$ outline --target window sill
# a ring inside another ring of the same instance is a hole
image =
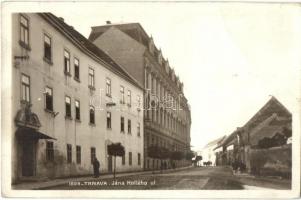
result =
[[[29,102],[31,101],[22,100],[20,101],[21,105],[29,105],[27,106],[33,105]]]
[[[127,104],[127,105],[130,109],[131,105],[131,104]]]
[[[74,76],[74,80],[80,83],[81,82],[80,79],[79,79],[75,77]]]
[[[65,119],[72,120],[74,119],[70,116],[65,116]]]
[[[19,45],[23,48],[29,51],[31,51],[31,46],[30,48],[29,44],[26,44],[20,40],[19,41]]]
[[[89,125],[95,127],[97,125],[94,123],[89,123]]]
[[[75,119],[75,122],[80,123],[81,123],[81,120],[79,119]]]
[[[119,133],[126,134],[124,133],[126,132],[122,131]]]
[[[112,128],[107,128],[107,130],[112,131]]]
[[[94,91],[95,89],[95,87],[90,85],[88,87],[89,89]]]
[[[50,110],[46,108],[45,107],[44,111],[53,115],[54,115],[55,112],[52,110]]]
[[[69,72],[64,71],[64,74],[67,76],[71,77],[71,73]]]
[[[43,57],[43,60],[50,65],[53,65],[53,62],[47,58],[45,57]]]
[[[111,94],[106,94],[107,97],[112,98]]]

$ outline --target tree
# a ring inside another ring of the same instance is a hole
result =
[[[171,159],[174,160],[180,160],[184,157],[184,153],[179,151],[175,151],[171,153]]]
[[[202,156],[198,155],[196,156],[194,161],[196,166],[199,166],[197,165],[198,161],[201,161],[202,160]]]
[[[114,156],[114,178],[115,180],[116,168],[116,157],[119,156],[121,157],[125,155],[125,151],[124,146],[121,145],[121,143],[113,143],[107,146],[108,155]]]
[[[188,151],[185,156],[186,160],[190,160],[190,162],[193,157],[194,157],[194,153],[192,151]]]
[[[152,145],[147,148],[147,152],[149,157],[155,159],[166,159],[170,157],[170,152],[167,148],[163,147],[159,147],[159,146]]]

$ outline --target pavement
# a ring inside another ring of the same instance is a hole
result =
[[[31,181],[23,182],[16,184],[12,185],[12,189],[21,190],[38,190],[50,188],[54,187],[58,187],[62,185],[66,185],[70,183],[71,182],[84,182],[95,181],[96,179],[91,174],[91,176],[75,177],[61,178],[48,180],[38,181]],[[116,178],[130,176],[140,175],[161,174],[161,170],[157,170],[153,171],[141,171],[131,172],[123,173],[125,172],[120,173],[116,173]],[[168,169],[163,171],[162,173],[166,173],[175,172],[187,169],[192,168],[192,166],[187,166],[189,167],[185,167],[173,169]],[[108,179],[113,177],[113,174],[103,174],[98,177],[97,180],[102,179]]]
[[[155,190],[159,189],[164,190],[177,190],[181,189],[190,190],[268,190],[287,190],[291,188],[291,181],[286,179],[273,178],[269,177],[257,177],[246,174],[234,174],[231,168],[219,166],[217,167],[194,167],[190,166],[188,167],[174,169],[151,171],[145,171],[122,173],[116,174],[116,179],[113,179],[113,174],[104,174],[97,178],[93,178],[92,176],[55,179],[46,181],[28,182],[24,182],[13,186],[13,189],[24,190],[127,190],[131,189],[138,190]]]

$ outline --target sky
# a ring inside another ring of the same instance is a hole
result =
[[[72,3],[40,3],[39,7],[65,19],[66,22],[88,38],[92,26],[104,25],[108,19],[113,23],[124,23],[139,22],[148,34],[152,36],[157,47],[161,48],[164,58],[168,58],[170,65],[179,76],[184,85],[184,93],[191,107],[192,122],[191,127],[191,143],[193,150],[199,150],[209,142],[222,136],[231,134],[236,128],[244,125],[273,95],[293,114],[299,112],[300,96],[301,36],[301,19],[300,6],[296,4],[258,3],[202,3],[198,2],[190,3],[177,2],[137,3]]]

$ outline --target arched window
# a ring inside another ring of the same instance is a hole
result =
[[[92,106],[91,105],[89,110],[90,118],[90,124],[95,124],[95,108]]]

